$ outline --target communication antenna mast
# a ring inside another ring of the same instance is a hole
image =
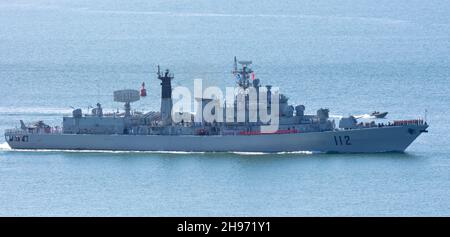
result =
[[[250,75],[252,75],[253,71],[251,68],[252,61],[237,61],[235,56],[234,61],[234,69],[233,73],[236,77],[237,81],[237,83],[241,88],[246,89],[250,86]],[[242,65],[242,68],[240,69],[236,68],[238,63]]]

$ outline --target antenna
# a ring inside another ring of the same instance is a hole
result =
[[[252,63],[252,61],[237,61],[236,56],[234,59],[234,69],[233,73],[236,77],[238,81],[237,82],[238,85],[244,89],[246,89],[250,86],[250,82],[249,78],[251,77],[248,75],[253,73],[253,71],[250,67],[250,66]],[[242,69],[237,69],[237,64],[239,63],[242,67]],[[252,78],[254,77],[253,75]]]
[[[135,90],[127,89],[129,90],[122,90],[114,91],[114,101],[117,102],[129,103],[134,102],[140,100],[140,98],[139,91]]]
[[[139,91],[135,90],[121,90],[117,91],[114,91],[114,101],[117,102],[121,102],[125,103],[125,117],[129,117],[131,115],[130,111],[131,111],[130,103],[140,100],[140,95]]]

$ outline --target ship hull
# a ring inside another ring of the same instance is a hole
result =
[[[275,134],[210,136],[194,136],[180,135],[176,136],[164,135],[105,135],[83,134],[26,134],[27,138],[19,141],[7,141],[12,149],[46,149],[69,150],[102,150],[125,151],[176,151],[209,152],[286,152],[301,151],[346,153],[379,152],[402,152],[426,129],[428,125],[412,125],[410,126],[394,126],[332,131],[284,134]],[[5,134],[6,139],[14,134]]]

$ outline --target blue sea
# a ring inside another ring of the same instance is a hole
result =
[[[163,0],[117,1],[19,0],[0,2],[0,133],[9,128],[18,127],[21,119],[27,122],[43,120],[52,125],[61,125],[63,115],[70,114],[73,107],[84,109],[101,102],[106,111],[121,109],[123,105],[113,102],[112,91],[120,89],[138,89],[143,81],[147,84],[148,96],[132,106],[139,111],[159,110],[160,86],[155,74],[157,65],[171,69],[176,75],[172,85],[192,87],[194,78],[203,78],[208,85],[234,86],[234,79],[231,73],[234,55],[243,60],[253,60],[255,74],[264,83],[278,86],[293,104],[305,104],[307,113],[313,113],[320,108],[329,108],[332,116],[367,114],[375,110],[389,112],[388,119],[413,119],[427,115],[429,133],[421,135],[404,153],[360,154],[318,154],[306,152],[268,154],[250,153],[209,153],[54,151],[16,151],[9,148],[2,137],[0,141],[0,216],[450,216],[450,7],[449,1],[389,0],[374,1],[290,0],[285,1],[269,0],[248,1],[228,0]]]

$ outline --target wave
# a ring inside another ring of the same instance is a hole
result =
[[[361,115],[354,115],[355,118],[360,119],[375,119],[376,117],[369,114],[363,114]]]
[[[61,153],[99,153],[122,154],[169,154],[182,155],[205,154],[221,154],[219,153],[227,154],[225,153],[245,156],[249,156],[276,155],[301,154],[306,155],[319,154],[322,152],[304,151],[280,152],[270,153],[272,152],[207,152],[185,151],[124,151],[102,150],[76,150],[54,149],[13,149],[5,142],[0,145],[0,151],[26,152]]]
[[[0,144],[0,151],[11,150],[12,150],[10,146],[9,147],[8,143],[4,142],[5,143]]]
[[[41,107],[0,107],[0,115],[8,116],[25,115],[37,115],[41,116],[42,115],[48,116],[63,115],[71,114],[72,110],[73,109],[67,108],[61,108]]]
[[[84,13],[104,14],[125,15],[154,15],[158,16],[161,15],[175,17],[222,17],[245,18],[287,18],[310,19],[314,19],[331,21],[335,21],[339,20],[355,22],[355,21],[362,22],[367,22],[383,24],[398,24],[411,23],[411,21],[399,19],[383,17],[367,17],[349,16],[327,15],[301,14],[246,14],[224,13],[220,13],[208,12],[204,13],[198,12],[182,12],[160,11],[111,10],[105,9],[94,9],[87,7],[71,7],[59,5],[50,5],[46,4],[44,5],[36,3],[9,3],[7,4],[0,4],[0,8],[12,8],[50,10],[74,11]]]
[[[23,152],[28,152],[59,153],[101,153],[122,154],[132,154],[134,153],[139,154],[143,154],[147,153],[152,154],[185,154],[183,155],[190,154],[204,154],[207,152],[195,152],[173,151],[125,151],[103,150],[81,150],[59,149],[14,149],[10,148],[8,144],[6,142],[2,144],[0,144],[0,151],[4,151]]]
[[[319,154],[322,152],[304,151],[293,151],[289,152],[277,152],[273,153],[269,152],[229,152],[229,153],[238,155],[251,156],[271,155],[282,155],[299,154],[308,155],[315,154]]]
[[[282,155],[287,154],[301,154],[310,155],[317,154],[321,154],[324,152],[312,151],[294,151],[290,152],[279,152],[275,154],[279,154]]]
[[[305,19],[328,20],[337,20],[352,21],[369,22],[387,24],[395,24],[408,23],[409,21],[397,19],[388,18],[366,17],[339,16],[331,15],[294,14],[245,14],[223,13],[219,13],[181,12],[177,12],[149,11],[144,11],[122,10],[98,10],[86,8],[74,8],[70,10],[85,12],[90,13],[106,14],[125,15],[161,15],[175,17],[221,17],[244,18],[284,18]]]
[[[239,155],[252,155],[250,156],[257,155],[255,156],[266,155],[273,154],[273,153],[257,152],[227,152],[229,153]]]

